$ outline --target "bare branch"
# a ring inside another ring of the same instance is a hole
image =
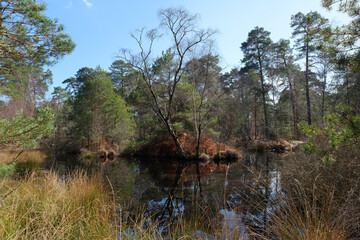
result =
[[[140,52],[136,55],[127,50],[122,50],[120,58],[127,62],[140,73],[142,80],[146,87],[145,95],[149,98],[154,111],[165,124],[170,134],[173,138],[178,149],[180,156],[185,157],[186,155],[183,150],[181,144],[177,141],[178,137],[170,122],[175,106],[174,99],[177,89],[177,85],[181,82],[183,73],[183,67],[186,61],[187,54],[194,50],[196,46],[203,44],[207,41],[214,35],[215,31],[199,29],[197,25],[198,15],[192,15],[184,9],[175,9],[169,8],[159,11],[160,23],[160,28],[164,29],[170,34],[173,45],[171,50],[163,54],[163,58],[153,59],[151,57],[153,45],[156,39],[160,37],[157,30],[153,29],[144,34],[144,29],[138,30],[136,34],[131,34],[131,36],[136,42],[139,48]],[[143,44],[146,40],[147,45]]]

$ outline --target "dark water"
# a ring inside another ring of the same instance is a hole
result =
[[[251,231],[260,233],[265,228],[269,213],[269,209],[276,193],[280,191],[280,174],[278,170],[279,156],[270,153],[256,154],[247,153],[238,162],[216,164],[212,162],[205,164],[183,163],[170,159],[119,159],[115,162],[102,165],[95,171],[100,171],[111,184],[116,194],[122,198],[124,203],[131,201],[134,206],[145,206],[145,213],[159,220],[173,219],[179,216],[188,221],[192,219],[206,218],[205,222],[218,229],[226,228],[230,231],[236,230],[242,232]]]
[[[202,224],[197,232],[203,236],[215,231],[236,233],[245,236],[249,231],[262,234],[266,228],[270,210],[276,195],[280,190],[280,174],[278,167],[280,156],[272,153],[246,153],[241,160],[236,162],[215,164],[212,160],[206,164],[182,163],[174,159],[132,159],[120,158],[110,163],[91,165],[80,165],[91,173],[101,174],[105,184],[111,188],[119,199],[119,209],[135,207],[144,206],[144,215],[151,216],[152,220],[160,222],[161,231],[166,231],[166,226],[179,216],[188,223],[197,218]],[[64,165],[60,164],[56,167],[60,170],[67,171],[79,167],[79,165]]]

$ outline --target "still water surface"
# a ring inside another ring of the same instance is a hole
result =
[[[280,191],[280,174],[278,170],[279,156],[271,153],[256,154],[247,152],[239,162],[216,164],[212,162],[198,166],[194,163],[190,164],[183,164],[171,159],[141,159],[133,160],[120,158],[117,162],[105,165],[102,170],[111,182],[116,192],[137,205],[145,205],[147,213],[151,215],[157,214],[159,219],[172,218],[180,214],[187,220],[204,215],[211,216],[218,222],[231,230],[236,228],[244,230],[251,228],[254,232],[257,228],[262,229],[266,223],[268,217],[267,215],[275,195]]]
[[[136,159],[119,158],[115,162],[99,165],[90,169],[91,172],[100,173],[104,178],[104,182],[111,182],[112,187],[117,196],[123,199],[119,205],[130,203],[135,206],[144,206],[146,214],[162,222],[171,221],[179,216],[188,221],[206,216],[208,224],[215,224],[217,229],[235,231],[245,232],[249,230],[261,233],[267,222],[269,211],[276,194],[280,191],[280,174],[278,167],[280,156],[270,153],[246,153],[241,160],[231,163],[223,163],[217,164],[211,161],[207,164],[181,163],[173,159],[156,159],[152,158]]]

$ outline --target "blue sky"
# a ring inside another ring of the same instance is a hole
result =
[[[330,12],[322,8],[319,0],[206,0],[134,0],[130,1],[120,0],[46,0],[48,9],[46,13],[49,17],[58,19],[65,27],[65,32],[70,35],[77,46],[72,54],[66,56],[55,65],[51,67],[53,74],[54,86],[59,86],[63,80],[74,75],[82,67],[95,67],[100,65],[103,69],[107,70],[116,57],[122,47],[136,50],[136,44],[129,34],[137,29],[145,28],[149,29],[157,27],[159,23],[157,14],[160,9],[171,7],[182,7],[194,14],[200,14],[200,27],[218,30],[216,37],[217,43],[217,52],[221,58],[221,65],[226,72],[235,66],[240,66],[241,52],[239,46],[246,40],[248,32],[256,26],[262,27],[271,32],[272,41],[277,41],[281,38],[291,38],[290,17],[298,12],[318,11],[335,24],[345,23],[347,18],[334,10]],[[159,49],[165,49],[170,46],[159,46]]]

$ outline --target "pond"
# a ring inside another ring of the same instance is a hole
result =
[[[182,163],[172,159],[130,159],[120,158],[115,162],[102,165],[99,170],[111,184],[114,192],[126,202],[130,202],[134,206],[144,206],[144,213],[158,220],[172,220],[179,216],[187,221],[206,216],[206,224],[212,224],[211,228],[217,228],[223,232],[225,227],[228,232],[240,231],[244,233],[249,230],[260,233],[265,228],[269,210],[276,194],[280,192],[280,175],[278,168],[280,156],[270,153],[246,153],[241,160],[234,162],[217,164],[211,161],[205,164]]]
[[[263,234],[268,222],[270,209],[274,204],[275,196],[281,191],[280,180],[280,173],[278,169],[280,156],[272,153],[244,153],[242,159],[236,162],[220,163],[210,162],[197,164],[193,162],[184,163],[173,159],[140,158],[136,159],[119,158],[115,161],[102,164],[86,166],[90,173],[102,174],[104,182],[119,199],[119,212],[123,209],[137,209],[143,207],[142,216],[150,216],[151,221],[158,221],[159,230],[166,233],[168,225],[180,219],[189,222],[195,219],[200,220],[202,224],[196,227],[196,234],[208,236],[209,232],[217,232],[235,234],[245,236],[249,232]],[[57,169],[61,171],[72,169],[80,166],[58,164]]]

